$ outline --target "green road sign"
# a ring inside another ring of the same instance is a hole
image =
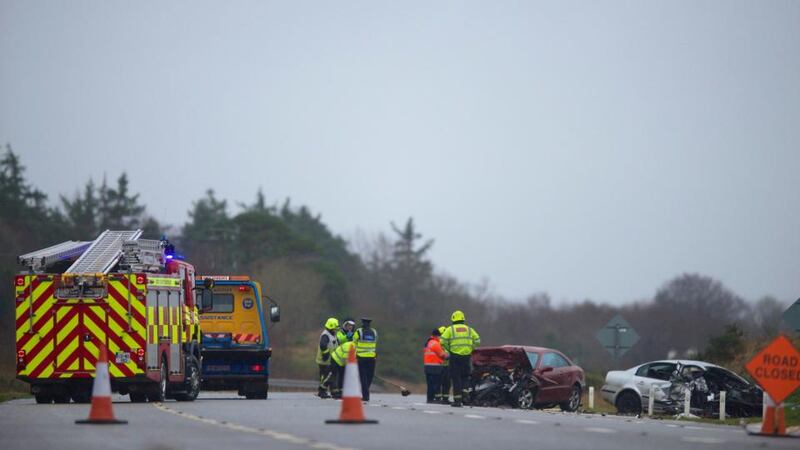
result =
[[[787,324],[792,330],[800,332],[800,298],[795,303],[790,306],[782,315],[783,322]]]
[[[596,338],[609,352],[616,360],[622,356],[639,340],[639,336],[629,323],[619,315],[618,314],[596,333]]]

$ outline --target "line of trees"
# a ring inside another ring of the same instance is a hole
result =
[[[472,286],[438,270],[428,256],[435,241],[425,238],[411,217],[399,225],[392,223],[389,232],[354,244],[331,232],[320,216],[304,206],[294,207],[288,199],[281,204],[268,204],[263,192],[258,191],[252,204],[238,204],[238,213],[230,213],[228,202],[210,190],[190,205],[187,220],[173,240],[201,274],[249,274],[263,283],[269,296],[281,302],[286,320],[272,328],[275,376],[314,377],[314,347],[321,325],[328,316],[349,317],[371,316],[380,333],[379,374],[417,382],[421,379],[421,348],[430,329],[447,323],[453,309],[465,310],[469,322],[480,331],[485,345],[526,344],[559,348],[589,370],[603,370],[666,356],[671,352],[681,356],[702,354],[716,360],[731,357],[728,343],[764,339],[777,333],[784,304],[769,296],[754,302],[747,302],[714,279],[697,274],[682,274],[659,287],[652,299],[616,306],[586,300],[555,305],[546,293],[533,294],[523,302],[510,302],[490,292],[485,283]],[[57,206],[48,202],[48,196],[26,180],[24,167],[9,145],[0,163],[0,241],[2,248],[0,275],[4,293],[9,294],[18,255],[68,239],[92,239],[105,229],[144,228],[146,237],[159,238],[165,230],[155,217],[149,216],[124,172],[111,187],[104,178],[98,186],[91,180],[71,196],[59,195]],[[595,332],[619,312],[639,331],[642,340],[619,361],[613,361],[594,337]],[[13,371],[13,302],[5,301],[0,308],[0,356],[7,374]]]

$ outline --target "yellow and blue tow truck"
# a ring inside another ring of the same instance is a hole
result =
[[[245,276],[213,275],[197,276],[196,286],[198,294],[201,298],[202,310],[200,317],[202,369],[202,388],[206,390],[236,390],[248,399],[266,399],[269,391],[269,360],[272,354],[266,319],[273,323],[280,321],[280,307],[264,295],[260,283]],[[267,299],[272,303],[267,305]]]

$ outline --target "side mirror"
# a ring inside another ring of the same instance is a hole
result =
[[[213,290],[215,283],[213,279],[211,278],[205,278],[203,282],[204,288],[204,289],[209,290]]]
[[[201,292],[201,305],[200,312],[203,313],[211,311],[213,308],[213,289],[203,289]],[[213,279],[211,284],[213,285]]]
[[[270,321],[273,322],[279,322],[280,320],[280,307],[278,306],[271,306],[269,309]]]

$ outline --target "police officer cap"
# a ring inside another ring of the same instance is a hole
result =
[[[372,320],[371,318],[367,317],[362,317],[361,320],[362,322],[367,323],[371,322]]]

